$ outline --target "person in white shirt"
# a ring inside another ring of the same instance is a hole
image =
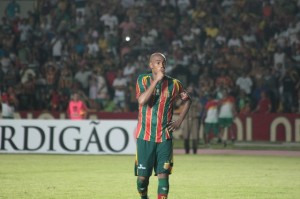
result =
[[[118,18],[113,14],[113,10],[110,10],[108,13],[104,14],[100,17],[100,21],[102,21],[105,26],[109,26],[109,27],[111,30],[117,28],[119,24]]]
[[[227,45],[229,48],[233,47],[237,47],[238,48],[242,46],[242,42],[241,41],[237,36],[238,35],[234,35],[233,37],[229,39]]]
[[[115,104],[119,106],[119,108],[124,109],[125,107],[126,94],[126,90],[127,82],[125,77],[123,77],[123,71],[120,69],[119,68],[117,75],[117,76],[114,80],[112,85],[115,91],[114,96],[114,100]]]
[[[249,30],[244,34],[243,34],[242,38],[245,43],[255,43],[257,40],[255,34],[252,33],[251,30]]]
[[[92,72],[87,66],[83,65],[81,65],[79,70],[76,73],[74,77],[75,80],[79,82],[81,86],[84,91],[85,94],[88,94],[89,90],[88,92],[89,86],[89,79],[92,73]]]
[[[12,86],[7,89],[7,92],[2,93],[0,101],[1,101],[1,111],[2,119],[12,119],[14,118],[15,108],[17,107],[18,103],[17,96],[16,98],[15,92]]]
[[[88,44],[87,43],[88,53],[89,55],[95,58],[96,57],[97,57],[99,50],[99,45],[98,45],[96,40],[90,40]]]
[[[14,114],[15,110],[14,106],[8,103],[7,95],[2,95],[1,105],[2,115],[2,119],[12,119],[14,118]]]
[[[51,41],[52,51],[52,55],[55,59],[56,61],[60,61],[62,54],[63,45],[63,41],[61,37],[59,36],[55,36]]]
[[[282,49],[283,48],[278,47],[276,51],[273,56],[274,67],[276,68],[279,64],[283,65],[284,69],[285,67],[285,62],[286,56]]]
[[[247,95],[250,95],[251,93],[252,88],[253,84],[252,80],[246,72],[243,72],[242,76],[238,77],[236,81],[236,85],[239,89],[244,91]]]
[[[98,74],[97,79],[97,84],[98,82],[97,86],[98,90],[97,97],[96,101],[103,107],[104,107],[104,105],[107,99],[109,99],[108,93],[108,89],[105,78],[104,79],[103,75]]]
[[[132,75],[134,75],[136,71],[136,67],[132,61],[128,61],[123,70],[123,74],[127,81],[128,83],[132,78],[131,79]]]

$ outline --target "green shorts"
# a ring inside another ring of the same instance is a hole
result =
[[[168,140],[160,143],[158,143],[147,141],[141,139],[137,139],[137,147],[135,163],[135,168],[134,166],[136,176],[144,176],[148,177],[152,175],[152,172],[154,169],[155,175],[163,173],[170,174],[171,174],[173,165],[173,142],[172,140]]]
[[[233,118],[219,118],[218,123],[219,121],[219,126],[222,128],[230,127],[231,126],[233,122]]]
[[[219,131],[219,127],[218,123],[205,123],[204,128],[204,133],[206,134],[210,134],[212,130],[212,132],[215,134],[213,135],[218,135]]]

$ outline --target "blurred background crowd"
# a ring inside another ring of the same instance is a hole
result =
[[[100,111],[137,111],[137,104],[135,98],[135,87],[136,79],[139,74],[148,72],[148,60],[151,53],[158,51],[165,53],[167,58],[167,74],[177,78],[185,85],[193,89],[192,94],[199,99],[199,103],[205,103],[207,96],[213,94],[217,98],[221,98],[223,88],[236,98],[237,110],[241,113],[249,113],[255,110],[261,98],[269,98],[272,108],[271,112],[284,113],[300,113],[300,1],[296,0],[164,0],[111,0],[107,1],[85,0],[36,0],[34,7],[24,18],[20,16],[21,7],[17,1],[11,0],[7,4],[0,23],[0,89],[2,95],[8,95],[17,101],[16,106],[17,111],[35,110],[66,111],[71,94],[75,91],[80,92],[89,108]]]

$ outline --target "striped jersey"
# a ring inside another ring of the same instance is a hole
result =
[[[227,97],[221,100],[221,105],[219,113],[219,118],[233,118],[234,116],[234,114],[233,109],[235,105],[235,101],[234,97],[230,96]]]
[[[206,103],[205,107],[206,111],[205,123],[217,123],[218,121],[218,108],[219,102],[216,100],[210,100]]]
[[[161,82],[157,84],[155,89],[153,92],[151,97],[147,103],[143,105],[139,105],[138,122],[136,132],[136,138],[154,142],[162,142],[168,139],[172,139],[172,133],[167,130],[168,123],[172,120],[173,110],[173,105],[176,99],[179,97],[183,100],[186,100],[181,93],[186,93],[183,88],[181,82],[176,79],[172,78],[166,75]],[[148,74],[143,74],[138,77],[136,85],[136,98],[138,99],[141,94],[149,87],[152,81],[152,73]]]

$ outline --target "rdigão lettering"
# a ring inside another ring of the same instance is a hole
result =
[[[58,147],[68,152],[89,152],[89,147],[95,146],[98,152],[105,152],[103,145],[109,150],[113,152],[121,152],[126,149],[129,143],[129,134],[124,128],[120,127],[114,127],[109,129],[105,134],[104,140],[101,140],[100,133],[104,133],[97,129],[95,125],[90,132],[88,132],[80,127],[76,126],[68,126],[62,129],[61,129],[59,133],[55,126],[48,126],[43,128],[36,126],[31,125],[29,126],[22,126],[22,131],[17,133],[19,137],[21,134],[22,142],[18,141],[17,140],[16,130],[14,126],[0,126],[1,133],[0,138],[0,150],[6,151],[11,148],[16,151],[28,151],[32,152],[41,150],[43,148],[50,152],[54,152],[58,150]],[[116,147],[111,143],[111,138],[112,132],[120,134],[118,136],[119,140],[123,140],[122,148]],[[82,140],[81,134],[88,134],[88,140]]]

